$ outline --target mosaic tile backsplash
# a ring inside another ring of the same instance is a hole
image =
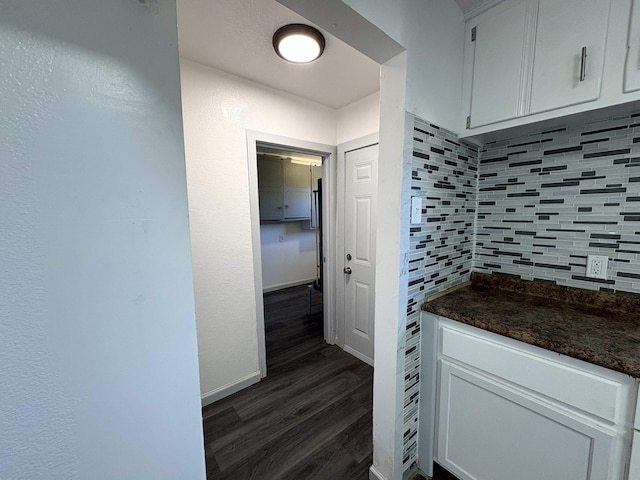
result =
[[[546,280],[573,287],[640,294],[640,113],[586,125],[544,131],[531,135],[485,144],[480,150],[458,139],[456,135],[418,118],[414,119],[411,195],[423,198],[422,223],[410,226],[410,246],[405,367],[405,383],[403,465],[405,472],[417,462],[417,433],[419,393],[420,343],[420,306],[427,297],[468,280],[472,271],[512,275],[524,279]],[[608,256],[609,260],[608,278],[604,280],[587,278],[585,273],[588,254]]]
[[[640,293],[640,114],[572,128],[564,128],[484,145],[479,154],[479,179],[476,248],[474,256],[474,271],[515,275],[521,278],[549,280],[561,285],[583,288]],[[608,256],[609,260],[607,280],[586,278],[587,254]]]
[[[410,226],[410,246],[405,367],[405,390],[403,444],[403,464],[405,471],[416,462],[420,355],[420,307],[427,297],[469,280],[472,266],[473,231],[476,203],[477,173],[477,148],[459,141],[456,135],[446,130],[416,118],[414,122],[414,132],[411,187],[413,196],[421,197],[423,202],[422,223]]]

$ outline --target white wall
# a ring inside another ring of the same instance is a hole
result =
[[[260,229],[262,260],[263,291],[270,291],[315,280],[317,276],[316,230],[304,229],[302,222],[296,221],[294,222],[270,223],[261,224]]]
[[[0,106],[0,379],[0,479],[138,479],[205,478],[182,130],[181,121],[175,6],[173,0],[158,0],[151,10],[134,1],[66,0],[3,0],[0,4]]]
[[[332,109],[228,74],[181,58],[182,94],[194,278],[200,366],[201,391],[203,398],[213,398],[221,392],[229,391],[242,380],[257,380],[259,376],[255,288],[250,213],[246,132],[252,130],[313,142],[334,145],[336,141],[336,111]]]
[[[377,229],[377,248],[385,253],[376,270],[376,349],[374,388],[374,463],[371,474],[381,479],[394,480],[402,478],[403,375],[405,339],[408,255],[408,227],[412,138],[410,129],[405,129],[405,111],[419,116],[455,132],[459,132],[462,83],[464,36],[464,17],[455,0],[401,0],[394,2],[383,0],[326,0],[320,10],[312,0],[278,0],[319,25],[329,29],[333,20],[329,11],[340,12],[345,3],[405,48],[406,52],[395,57],[383,65],[381,75],[379,199],[378,223],[389,228]],[[382,39],[360,21],[358,35],[350,31],[350,25],[343,22],[334,31],[339,38],[348,37],[351,45],[363,51],[368,51],[367,38]]]
[[[400,0],[396,2],[389,2],[385,0],[342,0],[407,49],[407,78],[406,109],[411,113],[455,132],[459,134],[461,103],[464,36],[464,16],[454,0]]]
[[[380,92],[375,93],[342,108],[337,111],[337,143],[338,145],[379,132],[380,114]]]

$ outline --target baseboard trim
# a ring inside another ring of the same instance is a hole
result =
[[[201,396],[202,407],[204,407],[219,400],[235,393],[260,381],[262,377],[260,371],[256,371],[236,381],[213,390]]]
[[[369,469],[369,480],[386,480],[386,479],[372,464]]]
[[[374,367],[374,361],[373,359],[366,356],[350,347],[345,345],[343,348],[345,352],[346,352],[352,355],[371,366]]]
[[[303,280],[299,280],[271,286],[267,287],[263,287],[263,293],[267,293],[278,290],[291,287],[308,284],[312,284],[317,279],[314,277],[309,279]]]

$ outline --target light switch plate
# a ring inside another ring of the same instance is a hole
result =
[[[606,256],[588,255],[587,260],[586,276],[592,278],[607,279],[608,262],[609,258]]]
[[[411,224],[418,224],[422,222],[422,197],[411,197]]]

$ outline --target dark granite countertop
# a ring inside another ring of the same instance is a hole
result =
[[[640,379],[640,296],[630,294],[601,292],[561,286],[544,282],[519,280],[508,276],[473,273],[471,284],[423,304],[423,310],[489,331],[630,375]]]

